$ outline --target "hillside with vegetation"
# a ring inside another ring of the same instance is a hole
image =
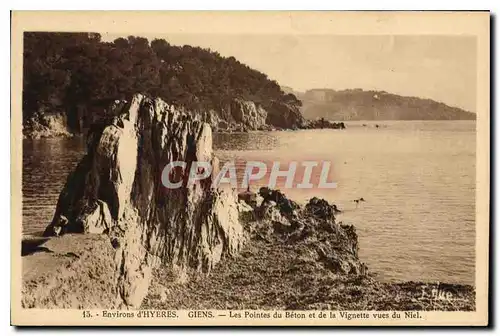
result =
[[[338,91],[330,89],[314,89],[301,93],[287,87],[282,87],[285,92],[296,95],[303,103],[301,110],[304,117],[308,119],[324,118],[330,120],[337,120],[341,121],[352,120],[475,120],[475,114],[456,107],[452,107],[440,102],[429,99],[425,99],[414,97],[401,96],[383,91],[367,91],[360,89],[353,89]]]
[[[175,46],[162,39],[156,39],[150,42],[145,38],[132,36],[117,39],[112,42],[103,42],[98,33],[61,33],[27,32],[24,36],[23,81],[23,123],[25,134],[35,130],[44,136],[43,129],[58,130],[61,134],[83,132],[94,122],[106,114],[112,101],[126,98],[137,92],[161,98],[168,103],[201,115],[216,128],[222,123],[222,127],[238,127],[244,130],[270,127],[291,128],[298,127],[304,122],[299,110],[301,103],[293,94],[285,94],[276,81],[240,62],[233,57],[223,57],[217,52],[187,45]]]

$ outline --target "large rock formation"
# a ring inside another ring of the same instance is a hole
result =
[[[54,218],[45,231],[46,236],[74,233],[104,233],[109,235],[110,242],[116,250],[115,260],[117,277],[116,286],[122,306],[138,307],[147,291],[151,269],[160,263],[173,267],[180,275],[191,269],[201,272],[208,272],[222,257],[231,255],[238,251],[244,240],[243,230],[238,218],[237,198],[233,190],[211,188],[211,178],[190,185],[187,180],[193,161],[213,162],[212,166],[217,167],[217,159],[212,152],[212,133],[209,125],[200,121],[198,117],[170,106],[160,99],[151,99],[138,94],[128,103],[116,102],[113,107],[115,116],[93,127],[88,138],[88,152],[68,179],[59,199]],[[186,170],[177,169],[172,171],[170,181],[182,181],[182,188],[168,189],[161,182],[163,168],[172,161],[186,161]]]
[[[358,253],[358,237],[354,226],[337,223],[335,216],[340,210],[334,205],[329,203],[325,200],[314,197],[303,207],[288,198],[280,191],[262,187],[258,194],[262,199],[261,205],[253,204],[255,216],[244,216],[251,219],[244,222],[251,237],[270,242],[276,240],[282,243],[295,245],[298,253],[306,257],[311,263],[320,263],[325,268],[336,274],[345,275],[365,275],[367,271],[366,265],[359,260]]]
[[[251,130],[256,130],[260,129],[266,125],[266,120],[268,112],[259,104],[257,104],[251,101],[246,101],[238,99],[234,99],[231,107],[232,115],[235,121],[242,124],[247,128]]]
[[[179,309],[194,310],[209,309],[232,310],[324,310],[339,311],[343,310],[452,311],[474,311],[476,294],[473,286],[440,283],[439,287],[452,295],[453,300],[437,300],[429,295],[423,299],[422,292],[429,293],[437,284],[410,281],[403,283],[385,283],[378,281],[358,257],[358,238],[354,226],[335,221],[340,211],[336,206],[316,197],[311,198],[305,206],[301,206],[279,191],[263,187],[256,193],[248,190],[240,194],[240,215],[250,238],[238,256],[218,266],[208,278],[194,279],[184,286],[171,283],[169,271],[159,268],[155,271],[150,290],[143,304],[142,309]]]
[[[252,101],[236,98],[228,105],[227,109],[217,112],[213,110],[203,113],[202,119],[210,125],[214,131],[231,132],[245,132],[255,130],[267,130],[272,128],[271,126],[266,124],[268,112],[259,104]]]

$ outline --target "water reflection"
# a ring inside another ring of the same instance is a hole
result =
[[[275,148],[278,144],[277,132],[252,132],[250,133],[214,133],[213,139],[214,150],[269,150]]]

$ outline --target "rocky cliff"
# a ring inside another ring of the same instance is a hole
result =
[[[64,235],[68,233],[105,234],[115,251],[114,259],[116,280],[115,285],[120,307],[138,307],[147,291],[151,270],[160,264],[167,265],[181,277],[192,271],[206,273],[223,257],[232,255],[240,249],[244,239],[243,230],[238,217],[237,198],[232,190],[212,188],[210,179],[190,185],[186,182],[193,161],[211,162],[217,168],[217,159],[212,152],[212,135],[210,126],[195,116],[167,104],[160,99],[151,99],[138,94],[128,102],[118,102],[113,106],[114,116],[94,126],[89,135],[87,153],[70,176],[59,198],[54,218],[45,231],[44,236]],[[187,163],[186,170],[174,170],[170,180],[182,181],[182,187],[177,189],[166,189],[161,182],[163,168],[172,161],[182,161]]]
[[[358,238],[354,226],[337,222],[335,217],[341,210],[322,199],[313,198],[304,206],[295,203],[279,191],[262,188],[258,194],[247,192],[239,194],[241,201],[250,204],[241,208],[240,215],[250,238],[240,253],[229,262],[222,262],[216,267],[208,278],[194,279],[186,284],[171,284],[172,273],[160,267],[155,270],[151,287],[141,308],[148,309],[211,309],[234,310],[246,309],[273,310],[323,310],[338,311],[342,310],[453,311],[475,311],[475,291],[472,286],[440,283],[441,288],[453,296],[454,300],[439,300],[430,296],[422,297],[422,293],[429,293],[437,284],[410,281],[403,283],[386,283],[378,281],[358,257]]]
[[[230,132],[244,132],[252,130],[266,130],[270,126],[266,124],[266,120],[268,113],[261,105],[252,101],[240,99],[234,99],[228,107],[228,108],[218,112],[213,110],[203,113],[203,120],[211,125],[213,131]]]

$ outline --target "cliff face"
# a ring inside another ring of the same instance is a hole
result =
[[[236,98],[222,111],[210,110],[199,113],[192,113],[193,117],[199,114],[201,120],[209,124],[213,131],[226,132],[243,132],[259,130],[286,129],[302,128],[305,121],[296,105],[277,102],[272,102],[266,109],[262,104],[247,100]],[[75,133],[83,133],[90,129],[95,123],[102,123],[116,115],[117,111],[116,105],[121,105],[121,101],[111,102],[111,107],[105,108],[101,106],[93,108],[91,113],[84,109],[78,109],[72,120],[73,127],[69,127],[66,115],[62,113],[52,116],[41,114],[29,119],[25,124],[23,130],[24,136],[28,138],[41,138],[46,137],[69,136]]]
[[[281,192],[263,187],[257,193],[245,192],[238,195],[242,202],[240,215],[246,230],[249,234],[248,242],[238,255],[229,262],[222,262],[207,279],[194,279],[189,284],[172,286],[169,280],[171,276],[170,272],[161,268],[155,270],[150,291],[141,308],[172,309],[229,309],[296,310],[319,309],[332,310],[341,309],[368,309],[362,305],[367,303],[372,307],[382,307],[385,303],[378,294],[376,284],[369,287],[368,283],[376,283],[368,274],[368,269],[358,258],[358,237],[353,226],[336,222],[337,207],[322,199],[312,198],[304,207],[289,199]],[[398,302],[396,292],[386,291],[383,296],[391,295],[386,302]],[[227,288],[231,288],[229,298]]]
[[[110,242],[116,251],[115,259],[117,278],[116,284],[123,306],[138,307],[147,291],[151,269],[161,263],[176,269],[178,274],[184,274],[190,269],[201,272],[208,272],[222,257],[231,255],[238,251],[244,240],[243,229],[239,222],[236,195],[230,190],[212,189],[210,179],[191,185],[186,184],[191,165],[195,161],[211,162],[217,168],[217,159],[212,152],[212,135],[210,126],[192,115],[179,110],[158,99],[151,99],[136,94],[129,103],[118,103],[114,105],[114,117],[95,126],[89,135],[87,154],[69,177],[59,199],[54,218],[45,231],[46,236],[74,233],[104,233],[109,235]],[[182,161],[187,163],[186,170],[175,170],[169,180],[182,181],[183,187],[176,189],[168,189],[161,183],[162,169],[171,161]]]
[[[231,103],[230,114],[226,119],[237,124],[237,126],[241,125],[243,130],[267,130],[275,128],[282,129],[288,129],[301,128],[304,124],[304,119],[298,107],[294,105],[276,101],[271,102],[265,106],[261,104],[246,100],[236,99]]]
[[[297,106],[290,104],[279,102],[272,102],[266,106],[249,100],[238,99],[234,99],[228,108],[219,112],[212,110],[202,114],[203,120],[209,124],[214,131],[229,132],[243,132],[255,130],[291,129],[308,128],[314,126],[306,122]]]
[[[268,113],[261,105],[249,100],[238,99],[234,99],[226,109],[218,112],[213,110],[203,113],[203,120],[209,124],[214,131],[229,132],[244,132],[252,130],[264,130],[268,129],[268,125],[266,123],[266,118]]]
[[[474,311],[476,294],[473,286],[440,283],[456,300],[437,300],[431,297],[421,298],[421,293],[434,289],[437,284],[412,281],[403,283],[384,283],[379,281],[368,272],[368,267],[358,259],[358,238],[355,227],[337,222],[335,217],[341,210],[324,200],[313,197],[304,207],[297,204],[278,191],[263,187],[258,193],[244,192],[238,197],[249,205],[241,206],[241,217],[250,238],[240,253],[229,262],[223,262],[211,273],[210,277],[194,279],[190,283],[171,285],[171,272],[160,267],[155,270],[150,290],[141,309],[155,309],[288,310],[322,310],[339,311],[343,310],[450,311]],[[227,288],[231,289],[229,296]]]

